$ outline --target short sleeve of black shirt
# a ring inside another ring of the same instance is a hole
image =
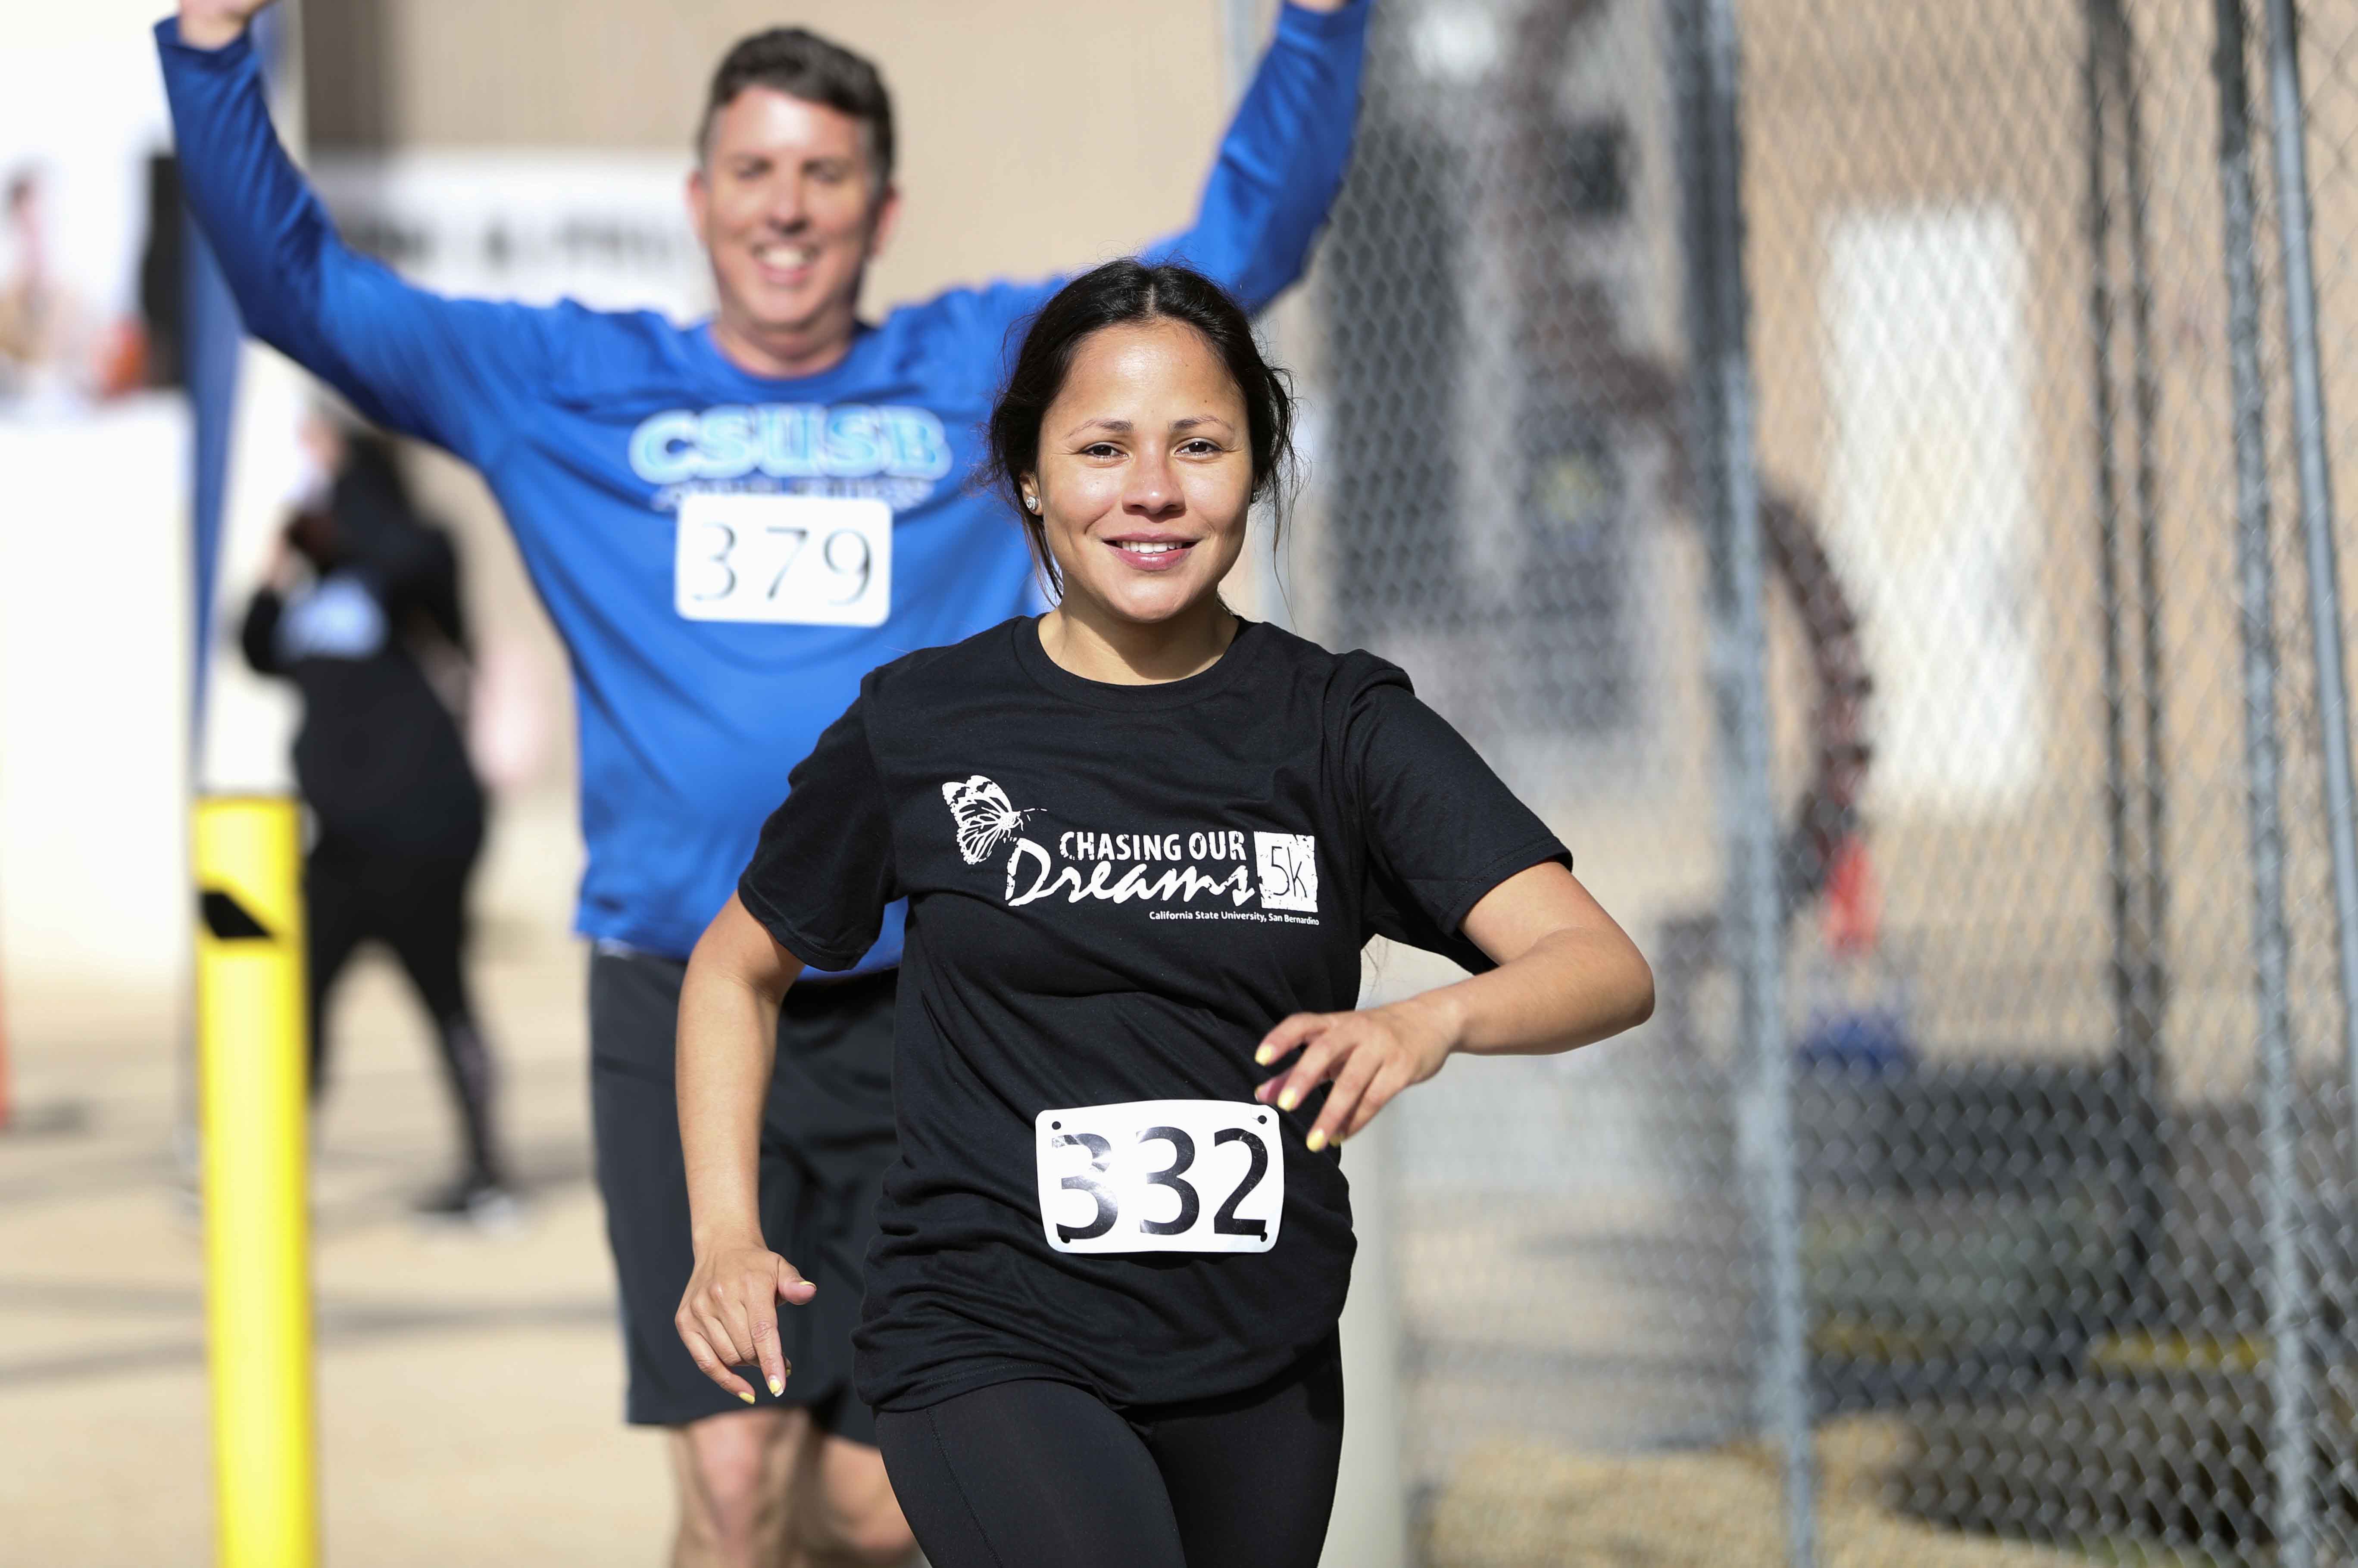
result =
[[[822,735],[814,749],[788,775],[789,795],[767,820],[738,889],[741,902],[786,950],[806,966],[830,969],[849,968],[874,944],[886,906],[898,897],[890,813],[868,738],[866,690]]]
[[[1465,917],[1484,896],[1511,876],[1544,861],[1573,864],[1568,850],[1452,726],[1416,697],[1404,672],[1371,655],[1356,652],[1338,660],[1343,701],[1345,789],[1359,813],[1367,857],[1362,912],[1368,932],[1442,955],[1477,973],[1495,966],[1461,931]]]

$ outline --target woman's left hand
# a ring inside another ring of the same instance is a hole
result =
[[[1430,993],[1373,1010],[1291,1015],[1266,1034],[1255,1054],[1256,1064],[1269,1066],[1298,1049],[1302,1054],[1290,1070],[1259,1086],[1254,1098],[1289,1112],[1320,1083],[1331,1081],[1333,1087],[1305,1141],[1312,1152],[1357,1134],[1400,1091],[1434,1076],[1455,1046],[1457,1033],[1446,1001]]]

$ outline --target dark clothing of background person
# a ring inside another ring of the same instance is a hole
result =
[[[389,458],[356,442],[323,512],[297,521],[294,531],[322,545],[310,588],[288,600],[268,587],[254,596],[242,636],[245,655],[256,672],[292,679],[302,693],[305,716],[293,752],[297,782],[326,838],[373,853],[472,860],[482,833],[484,796],[467,760],[459,727],[410,643],[415,636],[435,637],[462,653],[467,643],[458,600],[456,555],[446,535],[416,520]]]
[[[297,784],[319,828],[306,864],[312,1092],[316,1100],[327,1083],[326,997],[362,941],[382,940],[400,961],[432,1018],[464,1135],[466,1168],[457,1184],[425,1206],[459,1214],[499,1195],[503,1179],[492,1127],[492,1067],[465,983],[462,961],[466,888],[482,844],[486,804],[449,707],[437,691],[416,644],[438,641],[455,654],[466,650],[454,549],[446,535],[416,519],[390,457],[373,443],[353,441],[324,509],[297,517],[288,535],[316,574],[308,587],[287,596],[267,586],[254,596],[243,626],[243,651],[255,671],[293,680],[303,697],[303,721],[293,750]]]

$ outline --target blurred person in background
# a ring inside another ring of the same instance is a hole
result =
[[[315,419],[305,429],[305,449],[319,478],[317,493],[286,525],[265,586],[254,595],[243,623],[242,650],[256,673],[292,680],[302,695],[303,719],[293,753],[299,789],[317,824],[305,868],[311,1098],[318,1104],[328,1084],[327,998],[362,942],[382,941],[400,962],[431,1019],[461,1126],[464,1162],[453,1182],[418,1203],[422,1213],[491,1223],[514,1211],[497,1148],[492,1108],[494,1069],[463,975],[466,891],[484,841],[485,795],[470,765],[454,708],[463,704],[467,643],[460,604],[457,555],[447,535],[417,517],[387,446]]]
[[[575,925],[594,943],[589,1012],[596,1162],[620,1283],[632,1422],[669,1426],[681,1506],[677,1564],[896,1563],[914,1544],[874,1445],[874,1415],[850,1390],[850,1345],[882,1173],[894,1157],[891,1063],[903,911],[849,967],[806,975],[783,1007],[763,1136],[760,1204],[765,1234],[818,1288],[815,1305],[792,1316],[780,1374],[736,1396],[702,1377],[670,1325],[694,1261],[675,1087],[675,1035],[686,960],[752,850],[781,772],[805,756],[871,667],[913,647],[951,643],[1038,605],[1027,541],[999,500],[967,484],[1011,330],[1062,281],[951,290],[866,321],[857,310],[866,268],[890,240],[898,209],[892,103],[873,64],[803,29],[777,28],[741,40],[719,64],[695,135],[687,212],[712,265],[716,314],[684,328],[655,315],[439,298],[350,251],[275,136],[247,26],[267,0],[188,0],[157,29],[185,189],[253,331],[335,385],[373,420],[448,449],[484,473],[572,660],[579,728],[586,871]],[[1300,276],[1348,162],[1369,0],[1304,0],[1282,7],[1274,39],[1219,150],[1192,227],[1149,254],[1192,263],[1258,311]],[[1106,177],[1076,146],[1069,178],[1079,189]]]
[[[52,261],[45,182],[41,170],[27,165],[8,174],[3,197],[5,260],[0,262],[0,401],[64,406],[87,397],[95,388],[92,322],[86,307],[57,272]]]

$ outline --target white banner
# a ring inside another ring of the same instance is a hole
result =
[[[687,219],[685,200],[689,156],[633,151],[434,150],[322,155],[312,166],[313,179],[348,242],[425,287],[449,294],[545,303],[568,297],[600,308],[653,308],[682,322],[708,313],[712,297],[707,264]]]

